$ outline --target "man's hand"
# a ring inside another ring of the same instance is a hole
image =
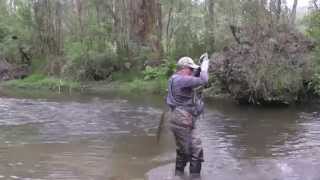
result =
[[[201,55],[200,58],[200,63],[202,63],[204,59],[208,59],[208,53],[205,53]]]
[[[201,70],[201,71],[208,72],[209,65],[209,61],[208,54],[207,53],[203,53],[205,54],[201,55],[200,59],[201,65],[200,64]]]

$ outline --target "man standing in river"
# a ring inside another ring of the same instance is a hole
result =
[[[209,63],[208,54],[203,54],[200,59],[202,60],[201,67],[195,64],[193,60],[189,57],[184,57],[180,58],[177,64],[177,72],[170,77],[168,84],[168,94],[166,100],[166,102],[170,108],[170,128],[174,135],[177,148],[176,153],[176,157],[175,176],[184,176],[184,170],[188,162],[190,163],[190,169],[189,169],[191,178],[196,179],[200,179],[201,165],[203,161],[203,151],[200,138],[198,137],[196,125],[196,121],[203,110],[203,102],[201,98],[196,95],[195,88],[205,85],[208,81],[208,69]],[[200,70],[200,74],[195,76],[195,73]]]

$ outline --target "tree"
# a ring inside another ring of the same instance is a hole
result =
[[[162,21],[161,4],[159,0],[136,0],[134,1],[129,1],[129,9],[130,25],[129,29],[130,39],[139,46],[146,46],[150,48],[155,54],[155,58],[160,59],[162,52],[162,47],[161,43],[162,37]]]
[[[312,4],[314,9],[317,10],[319,10],[319,6],[320,2],[319,0],[312,0]]]
[[[294,0],[294,1],[291,12],[291,16],[290,19],[291,17],[290,21],[291,19],[291,24],[295,24],[294,23],[296,19],[296,11],[298,3],[298,0]]]
[[[213,53],[215,48],[215,25],[216,27],[215,18],[215,0],[206,0],[206,8],[207,12],[206,19],[206,37],[207,41],[206,42],[207,46],[207,50],[209,53]]]
[[[33,8],[35,16],[35,23],[37,31],[38,40],[40,44],[40,49],[43,54],[48,53],[48,54],[61,55],[62,53],[63,43],[62,28],[61,30],[62,24],[62,5],[60,1],[60,0],[55,1],[55,2],[48,0],[42,0],[40,1],[34,1],[33,4]]]

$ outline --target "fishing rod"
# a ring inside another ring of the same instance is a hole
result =
[[[164,110],[161,115],[157,131],[156,138],[158,144],[160,141],[160,139],[162,131],[165,118],[167,112],[168,111]]]

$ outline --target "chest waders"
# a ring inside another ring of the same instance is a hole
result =
[[[190,163],[189,170],[190,174],[193,178],[200,177],[201,165],[203,161],[203,150],[201,141],[195,124],[196,120],[203,111],[198,111],[197,103],[203,103],[201,97],[202,99],[202,88],[198,88],[193,90],[192,99],[191,98],[192,103],[191,110],[189,107],[188,111],[182,106],[177,106],[171,107],[170,112],[170,128],[174,136],[176,144],[176,154],[175,175],[180,176],[184,176],[184,170],[188,162]],[[165,120],[165,110],[161,116],[161,117],[158,129],[157,139],[159,143],[159,141],[163,124]],[[175,94],[172,87],[174,84],[174,78],[172,78],[170,84],[170,92],[172,96],[175,100],[177,102],[175,98]],[[182,102],[178,102],[178,104],[183,104]],[[193,109],[195,111],[190,111]]]
[[[164,122],[168,113],[168,111],[173,111],[173,109],[171,106],[170,110],[163,110],[161,114],[157,130],[156,135],[156,142],[159,143],[160,141],[161,136],[164,124]],[[201,86],[193,90],[193,104],[197,104],[196,103],[197,100],[203,102],[203,95],[202,90],[203,92],[203,87]],[[172,94],[173,90],[172,86],[173,81],[173,79],[171,83],[170,84],[170,88]],[[202,115],[202,118],[204,118],[204,115],[203,110],[200,114]],[[174,95],[173,96],[174,98]]]

